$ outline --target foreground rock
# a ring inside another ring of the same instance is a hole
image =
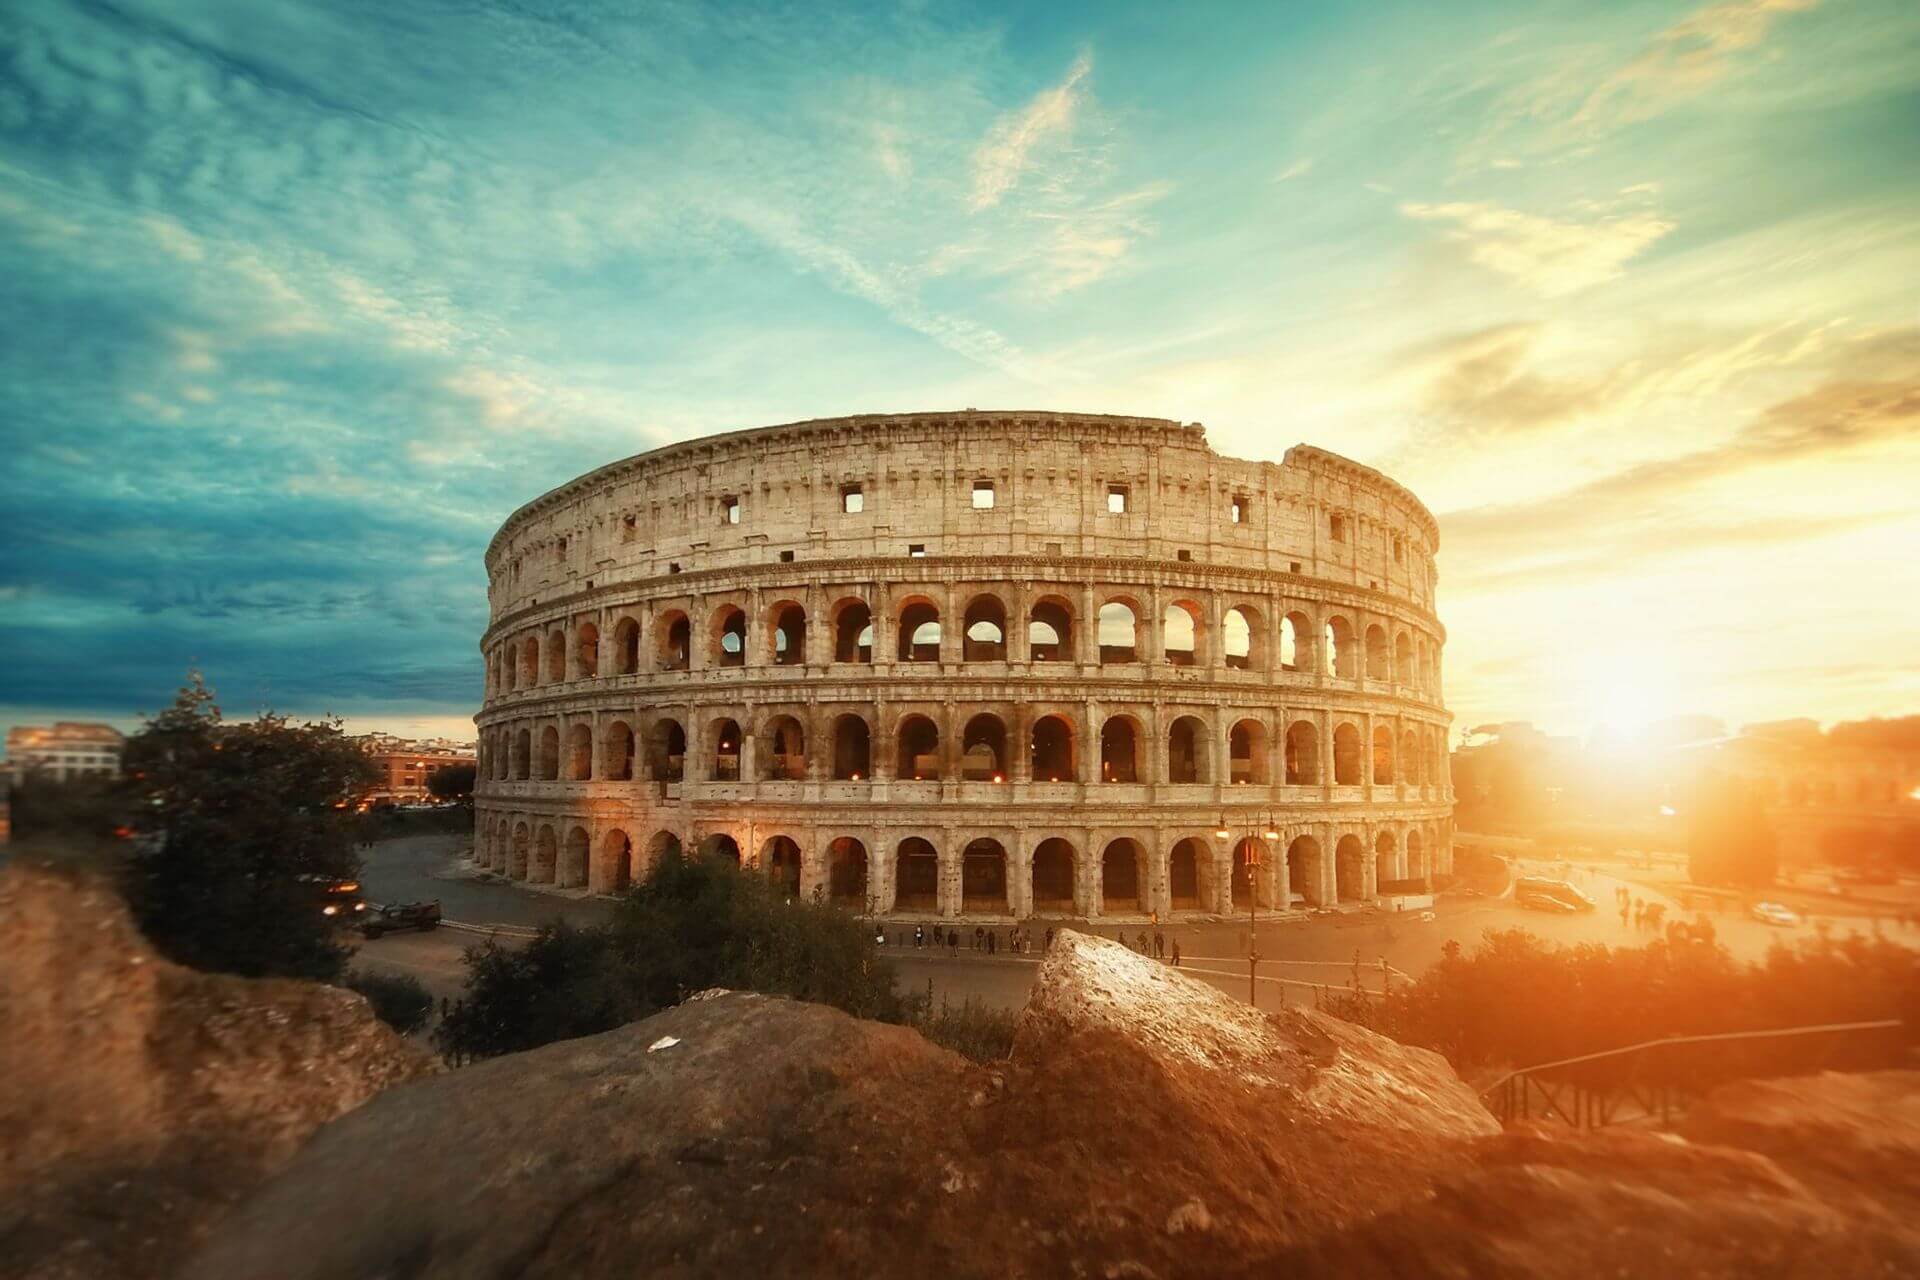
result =
[[[15,863],[0,874],[0,936],[6,939],[0,970],[0,1273],[117,1277],[167,1274],[212,1219],[289,1156],[309,1134],[386,1086],[432,1072],[432,1060],[379,1024],[362,998],[342,989],[291,981],[257,981],[197,973],[167,962],[150,950],[109,885],[89,876]]]

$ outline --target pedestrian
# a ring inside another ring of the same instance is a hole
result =
[[[1044,946],[1046,950],[1050,950],[1054,937],[1055,929],[1050,925],[1046,931],[1044,939]]]
[[[1154,934],[1154,956],[1157,960],[1165,957],[1165,936],[1156,928]]]
[[[948,943],[950,954],[957,955],[958,931],[949,927],[948,934]]]
[[[978,950],[983,950],[986,932],[983,926],[977,926],[974,932],[973,945],[973,949]]]
[[[1171,944],[1171,962],[1174,968],[1180,967],[1181,961],[1181,952],[1179,943],[1176,937]]]
[[[987,931],[985,938],[986,950],[988,955],[992,956],[996,953],[997,943],[997,931]]]
[[[916,925],[914,929],[914,947],[921,948],[924,944],[924,938],[922,926]]]

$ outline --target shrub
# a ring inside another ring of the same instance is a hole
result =
[[[978,1062],[1000,1061],[1010,1056],[1018,1017],[1017,1012],[989,1005],[970,996],[964,1003],[956,1006],[943,999],[936,1010],[929,1001],[921,1001],[908,1019],[911,1025],[930,1041]]]
[[[430,1017],[434,998],[419,981],[410,976],[356,970],[348,973],[342,985],[366,998],[379,1019],[400,1034],[411,1034],[424,1026]]]

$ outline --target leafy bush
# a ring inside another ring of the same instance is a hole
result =
[[[424,1026],[430,1017],[434,998],[419,981],[410,976],[356,970],[348,973],[342,985],[366,998],[379,1019],[401,1034],[411,1034]]]
[[[1018,1012],[989,1005],[970,996],[963,1004],[953,1006],[943,999],[936,1009],[929,1000],[920,1001],[907,1021],[930,1041],[978,1062],[1000,1061],[1010,1056],[1018,1017]]]

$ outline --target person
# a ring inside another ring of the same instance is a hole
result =
[[[983,949],[986,931],[983,926],[976,926],[974,934],[972,946],[975,951]]]
[[[916,925],[914,929],[914,946],[921,949],[924,945],[924,939],[923,926]]]
[[[1631,910],[1629,902],[1623,894],[1620,904],[1620,915],[1623,927],[1629,924]]]
[[[1160,959],[1165,957],[1165,936],[1156,928],[1154,933],[1153,946],[1154,958]]]
[[[1054,937],[1055,929],[1050,925],[1046,931],[1044,939],[1044,945],[1045,949],[1050,950]]]
[[[997,930],[995,931],[988,931],[985,936],[985,948],[989,956],[993,956],[996,952],[997,948]]]
[[[1181,952],[1179,943],[1176,937],[1171,944],[1171,962],[1174,967],[1179,967],[1181,963]]]
[[[948,945],[950,954],[957,954],[958,934],[958,930],[950,927],[947,932],[948,934]]]
[[[884,946],[886,943],[886,935],[884,929],[876,928],[875,942],[876,946]]]

